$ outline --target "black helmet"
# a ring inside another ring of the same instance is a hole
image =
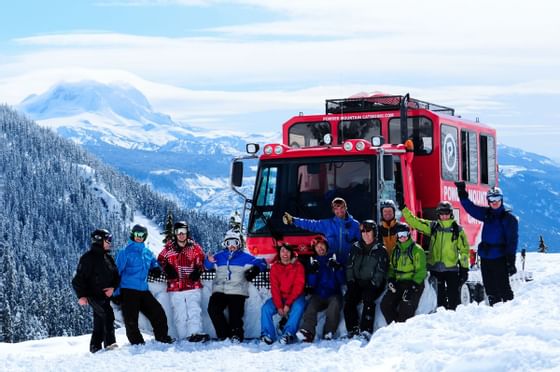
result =
[[[384,200],[380,202],[380,208],[379,206],[380,211],[384,209],[385,208],[392,208],[392,209],[395,214],[397,208],[395,203],[393,200],[387,199],[389,200]]]
[[[134,240],[135,235],[139,237],[142,237],[144,241],[146,240],[148,235],[148,231],[146,227],[140,224],[135,224],[137,225],[134,225],[131,231],[130,238],[132,240]]]
[[[187,222],[185,221],[178,221],[174,223],[173,228],[173,234],[176,234],[176,230],[179,229],[183,229],[181,228],[187,229],[187,237],[189,234],[189,227]]]
[[[498,187],[492,187],[487,193],[487,200],[490,201],[490,199],[499,200],[503,200],[503,194],[502,190]]]
[[[110,242],[112,241],[112,237],[111,233],[108,230],[104,229],[96,229],[96,230],[92,232],[91,236],[92,242],[101,242],[104,240]]]
[[[453,218],[453,208],[452,204],[448,201],[441,201],[438,205],[436,209],[436,213],[437,211],[438,215],[440,214],[450,214],[451,218]]]
[[[365,219],[367,220],[363,220],[360,224],[360,230],[370,231],[374,231],[374,233],[376,233],[377,225],[375,221],[371,219]]]
[[[410,237],[410,228],[408,224],[401,222],[399,222],[399,223],[395,225],[395,232],[397,235],[398,237],[399,233],[406,232]]]

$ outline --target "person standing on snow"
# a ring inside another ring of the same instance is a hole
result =
[[[400,206],[404,217],[411,227],[430,237],[427,263],[430,274],[437,279],[437,305],[454,311],[459,303],[460,288],[468,278],[469,262],[469,246],[467,237],[463,229],[454,219],[452,204],[447,201],[441,201],[436,208],[438,219],[434,221],[418,218],[404,205]]]
[[[375,310],[375,301],[381,295],[385,288],[388,266],[388,255],[383,245],[375,240],[377,227],[374,220],[363,220],[360,226],[362,238],[352,246],[346,270],[347,291],[345,295],[344,315],[347,331],[349,337],[359,336],[369,340],[373,333]],[[364,303],[361,318],[358,317],[357,307],[360,302]]]
[[[483,222],[481,241],[478,247],[478,254],[481,260],[481,269],[483,284],[491,307],[498,302],[505,302],[513,299],[514,295],[509,282],[509,277],[517,272],[515,264],[518,241],[518,220],[503,204],[503,191],[497,187],[492,187],[487,193],[488,208],[475,205],[469,198],[464,180],[456,183],[461,204],[467,213],[476,219]]]
[[[296,334],[297,338],[301,341],[308,342],[314,342],[318,313],[326,309],[326,318],[323,331],[323,339],[328,340],[334,339],[340,320],[340,311],[342,307],[342,286],[345,282],[345,273],[343,265],[338,262],[332,253],[328,253],[328,242],[322,237],[317,237],[311,244],[316,254],[310,257],[310,262],[308,266],[307,281],[307,288],[312,292],[303,316],[303,320],[300,329]]]
[[[168,334],[167,318],[161,304],[157,301],[149,290],[147,280],[150,271],[155,277],[161,276],[161,269],[153,253],[144,244],[149,232],[146,227],[137,224],[133,226],[128,244],[117,253],[116,264],[121,277],[120,292],[122,298],[121,307],[125,325],[127,338],[132,345],[144,344],[144,339],[139,329],[138,322],[139,312],[143,313],[151,323],[156,341],[164,343],[172,343],[172,339]]]
[[[202,317],[201,313],[202,293],[202,283],[200,278],[204,268],[204,253],[200,245],[190,238],[188,225],[184,220],[174,223],[173,230],[173,239],[167,242],[157,259],[167,276],[167,290],[169,294],[176,328],[179,339],[186,339],[190,342],[208,342],[209,336],[202,332]]]
[[[304,268],[295,255],[293,248],[286,244],[277,247],[278,251],[278,255],[276,261],[271,265],[270,274],[271,296],[263,305],[261,311],[261,340],[268,344],[272,344],[277,339],[276,330],[273,323],[273,317],[277,312],[280,316],[288,318],[284,326],[282,335],[279,342],[283,344],[289,344],[295,341],[295,335],[305,308],[305,298],[304,294],[305,280],[305,272]]]
[[[292,224],[300,228],[321,234],[327,238],[329,245],[330,253],[336,254],[336,258],[341,264],[345,265],[352,244],[360,239],[359,224],[348,212],[346,202],[343,198],[337,197],[332,200],[331,206],[335,217],[319,220],[305,219],[294,217],[287,212],[284,213],[283,220],[284,224],[290,225]]]
[[[393,250],[397,243],[396,228],[401,223],[396,220],[396,206],[394,201],[388,199],[380,202],[380,209],[381,219],[380,223],[378,227],[378,239],[384,246],[387,251],[389,258],[391,255]]]
[[[224,249],[215,255],[208,254],[204,262],[205,268],[209,270],[215,268],[216,274],[213,281],[212,292],[208,305],[208,313],[213,324],[218,339],[223,340],[230,338],[233,343],[241,343],[244,339],[243,319],[245,302],[249,294],[249,283],[262,271],[266,270],[266,262],[242,251],[242,241],[239,233],[230,229],[225,235],[223,243]],[[225,318],[224,311],[227,307],[229,311],[229,321]]]
[[[76,273],[72,281],[73,287],[78,297],[78,304],[82,306],[91,305],[93,312],[93,330],[90,342],[90,352],[94,353],[102,349],[102,345],[109,350],[117,347],[114,328],[114,314],[110,302],[114,290],[119,284],[120,278],[114,260],[109,253],[111,248],[112,236],[107,229],[97,229],[91,235],[92,242],[89,250],[80,258]]]
[[[426,266],[426,259],[424,251],[421,247],[412,240],[409,225],[402,223],[397,226],[396,231],[398,242],[389,259],[388,288],[383,298],[380,307],[388,325],[394,321],[399,322],[403,322],[415,315],[424,287],[424,281],[427,275]]]

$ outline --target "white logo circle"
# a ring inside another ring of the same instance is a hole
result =
[[[451,134],[447,134],[444,139],[443,144],[442,154],[444,162],[445,167],[447,171],[452,172],[456,169],[457,165],[457,147],[455,138]]]

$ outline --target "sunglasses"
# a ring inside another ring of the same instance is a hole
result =
[[[187,235],[188,229],[186,228],[178,228],[180,229],[176,229],[175,232],[176,235],[183,234]]]
[[[132,234],[134,237],[143,238],[145,237],[145,232],[133,232],[133,234]]]
[[[503,199],[500,197],[488,197],[487,200],[488,198],[488,202],[492,203],[495,202],[500,201]]]
[[[409,232],[405,231],[400,231],[402,232],[397,232],[397,238],[401,238],[406,237],[408,238],[409,234]]]
[[[232,246],[239,247],[240,245],[240,241],[237,239],[230,238],[225,240],[224,243],[226,247]]]

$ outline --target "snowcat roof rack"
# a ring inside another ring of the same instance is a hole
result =
[[[374,95],[374,96],[338,99],[330,99],[326,100],[326,114],[337,114],[363,112],[395,110],[399,110],[405,96],[396,95],[398,96]],[[412,98],[409,98],[406,106],[411,109],[426,109],[435,112],[439,112],[454,116],[454,109],[452,108],[427,102]]]

